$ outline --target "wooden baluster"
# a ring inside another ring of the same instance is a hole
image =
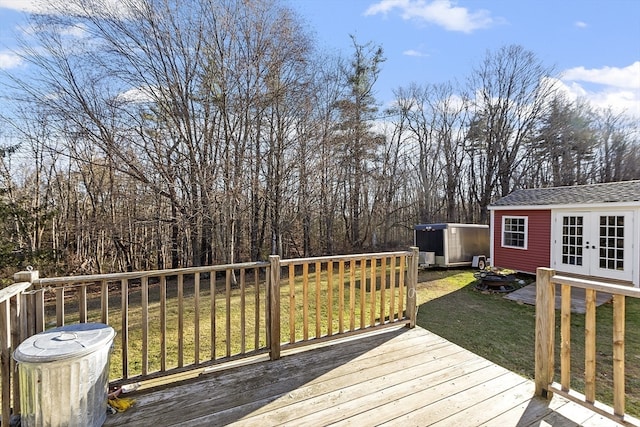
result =
[[[345,268],[345,264],[344,260],[339,260],[339,272],[338,274],[339,278],[338,282],[339,290],[339,295],[338,300],[339,298],[338,310],[339,310],[338,314],[339,318],[338,327],[338,333],[344,333],[344,299],[345,295],[344,290],[345,283],[344,276]]]
[[[216,319],[217,316],[216,311],[216,272],[212,271],[210,274],[210,280],[209,284],[210,290],[210,331],[211,350],[210,348],[211,356],[211,360],[215,361],[217,357],[216,350],[216,336],[217,338],[216,329],[217,324]]]
[[[305,341],[309,339],[309,302],[308,297],[309,290],[308,269],[309,265],[306,261],[303,265],[303,338]]]
[[[349,299],[350,323],[349,330],[354,332],[355,328],[355,302],[356,294],[355,290],[356,276],[357,261],[352,259],[350,262],[350,270],[349,289],[350,301]]]
[[[225,354],[227,358],[231,356],[231,342],[232,338],[231,333],[231,281],[233,273],[232,269],[226,269],[225,286],[225,320],[226,334],[225,332],[226,340],[226,350]]]
[[[87,323],[88,319],[87,300],[87,284],[81,284],[79,291],[78,303],[79,309],[79,317],[80,323]]]
[[[315,296],[316,302],[315,306],[316,322],[316,338],[321,338],[321,273],[321,264],[319,261],[315,263],[315,279],[316,291]]]
[[[108,316],[109,306],[109,297],[108,284],[106,280],[102,280],[101,283],[101,322],[108,325],[109,319],[109,314]]]
[[[167,371],[167,283],[166,276],[162,275],[160,278],[160,326],[161,342],[160,344],[161,348],[160,352],[161,360],[161,371]]]
[[[128,323],[128,279],[121,279],[121,304],[122,316],[121,325],[122,359],[122,373],[123,379],[129,378],[128,355],[128,340],[129,336]]]
[[[177,293],[178,315],[178,357],[178,367],[180,368],[184,366],[184,276],[181,272],[177,276]]]
[[[385,324],[386,308],[386,278],[388,269],[387,268],[387,261],[388,261],[386,257],[382,257],[381,260],[380,283],[380,305],[379,320],[380,324]]]
[[[586,304],[585,327],[585,398],[588,403],[595,403],[596,360],[596,291],[592,289],[586,289],[586,293],[585,300]]]
[[[200,273],[196,272],[194,275],[194,361],[195,365],[200,365]]]
[[[240,353],[243,354],[246,352],[246,293],[245,274],[245,270],[243,267],[240,271]]]
[[[149,297],[148,288],[148,277],[141,277],[141,309],[142,317],[141,321],[142,331],[142,341],[141,345],[142,349],[142,359],[141,361],[142,375],[148,375],[148,355],[149,347],[148,345],[149,337],[148,333],[149,329],[149,310],[148,295]]]
[[[255,319],[254,326],[254,350],[258,350],[260,347],[260,291],[259,272],[259,268],[254,268],[254,297],[255,301],[254,308],[254,315]]]
[[[370,316],[369,326],[375,326],[376,310],[376,292],[377,282],[376,278],[377,262],[376,258],[371,259],[370,272],[370,308],[369,312]]]
[[[65,304],[64,302],[65,290],[63,286],[62,286],[55,289],[56,299],[56,325],[59,327],[64,326],[65,322]]]
[[[571,286],[567,285],[562,285],[561,294],[561,346],[560,351],[561,361],[561,385],[563,390],[567,391],[570,389],[571,367],[571,343],[570,339],[571,333]]]
[[[624,295],[613,295],[613,381],[614,415],[623,416],[625,412],[625,307],[626,303]]]
[[[396,267],[397,261],[395,255],[391,257],[390,264],[390,286],[389,284],[391,294],[390,299],[389,321],[394,322],[396,318],[395,307],[396,282]]]
[[[398,318],[404,318],[404,290],[406,286],[405,283],[405,276],[406,262],[407,256],[403,255],[400,259],[399,275],[398,288]]]
[[[293,264],[289,264],[288,274],[289,292],[289,335],[290,333],[289,342],[292,344],[296,342],[295,331],[296,300],[295,295],[295,267]]]
[[[333,336],[333,261],[328,261],[327,264],[327,336]]]
[[[367,282],[367,261],[364,257],[361,261],[360,284],[360,329],[364,329],[366,320],[366,304]]]

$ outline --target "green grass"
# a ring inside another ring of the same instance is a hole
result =
[[[422,271],[419,278],[418,302],[419,306],[417,324],[493,362],[528,378],[534,378],[535,307],[517,303],[503,298],[502,294],[482,293],[474,289],[475,279],[471,271],[461,270]],[[640,300],[627,297],[626,324],[626,411],[633,416],[640,416]],[[597,308],[597,360],[596,399],[612,406],[612,303]],[[572,378],[571,387],[584,393],[584,315],[572,314],[571,320]],[[556,326],[556,382],[560,379],[559,364],[559,313],[557,313]]]

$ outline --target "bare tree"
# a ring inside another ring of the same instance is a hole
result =
[[[38,103],[55,117],[56,131],[68,144],[67,151],[76,153],[76,160],[91,163],[96,155],[116,171],[127,175],[167,202],[168,210],[141,212],[140,223],[152,221],[171,226],[170,258],[172,266],[210,262],[216,259],[232,262],[243,252],[239,245],[244,235],[259,236],[252,221],[268,208],[271,216],[268,226],[277,230],[281,208],[277,182],[269,189],[252,187],[255,197],[247,203],[245,175],[248,168],[254,178],[253,183],[265,183],[265,176],[279,180],[280,167],[265,172],[263,166],[264,154],[280,162],[289,128],[272,119],[295,93],[300,98],[309,43],[295,16],[288,10],[269,0],[250,3],[232,0],[180,2],[166,0],[123,1],[116,10],[103,0],[72,1],[64,7],[67,13],[34,16],[32,21],[39,47],[30,49],[25,43],[25,59],[41,73],[37,83],[18,81],[34,103]],[[114,246],[124,251],[131,237],[113,236]],[[254,206],[255,218],[242,217],[244,206]],[[76,28],[82,37],[69,36],[68,28]],[[281,120],[291,120],[287,111],[279,115]],[[252,237],[252,244],[259,248],[260,240]],[[251,232],[243,233],[242,227],[249,227]]]
[[[470,166],[470,174],[472,193],[480,211],[479,222],[487,222],[487,213],[486,208],[495,196],[505,196],[520,184],[524,173],[520,167],[525,155],[526,143],[531,139],[537,123],[544,114],[547,102],[554,92],[554,86],[549,78],[553,75],[553,70],[543,65],[532,52],[525,50],[522,46],[512,45],[501,48],[496,52],[488,52],[485,58],[474,70],[469,78],[469,92],[474,103],[475,118],[472,120],[468,134]]]

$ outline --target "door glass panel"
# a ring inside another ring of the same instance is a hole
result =
[[[600,268],[604,269],[624,271],[624,216],[620,215],[602,215],[600,218],[600,231],[599,240],[600,246],[599,251],[599,260],[598,264]]]
[[[563,216],[562,237],[562,263],[568,265],[583,266],[583,216]]]

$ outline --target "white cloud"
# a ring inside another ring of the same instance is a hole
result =
[[[2,8],[20,11],[27,12],[37,12],[37,4],[36,0],[0,0],[0,8]]]
[[[587,99],[592,106],[602,109],[610,109],[619,114],[625,114],[640,120],[640,60],[627,67],[620,68],[612,67],[604,67],[600,69],[586,69],[582,67],[578,67],[567,70],[563,73],[559,85],[560,89],[572,99]]]
[[[605,67],[598,69],[586,69],[583,67],[578,67],[566,70],[562,74],[562,81],[578,81],[599,84],[621,88],[634,89],[640,89],[640,60],[624,68],[612,67]]]
[[[77,25],[75,26],[68,26],[62,29],[60,33],[65,36],[68,36],[74,38],[82,38],[86,36],[86,34],[87,36],[86,27],[81,25]]]
[[[95,2],[91,0],[77,1],[55,0],[0,0],[0,9],[2,8],[31,13],[52,14],[75,13],[81,15],[85,15],[104,14],[121,18],[125,18],[129,15],[130,11],[120,0],[107,0]]]
[[[466,8],[456,6],[455,1],[449,0],[435,0],[431,1],[421,0],[382,0],[373,4],[365,11],[365,15],[387,14],[392,11],[398,9],[400,14],[403,19],[408,20],[412,19],[438,25],[450,31],[456,31],[470,33],[478,29],[488,28],[495,24],[496,20],[492,17],[489,11],[483,9],[473,12]]]
[[[587,23],[586,23],[582,21],[576,21],[574,25],[579,28],[586,28],[588,27]]]
[[[0,51],[0,69],[8,69],[15,68],[21,65],[23,61],[19,56],[12,52],[8,51]]]
[[[154,95],[155,89],[150,87],[146,88],[142,87],[138,87],[136,88],[132,88],[128,90],[117,95],[116,99],[123,102],[132,103],[142,103],[153,102],[154,99],[156,99]]]
[[[429,56],[425,53],[412,49],[410,49],[403,52],[403,55],[415,57],[426,57]]]
[[[53,2],[48,1],[44,0],[0,0],[0,8],[10,9],[23,12],[34,13],[52,13],[56,7],[52,7]],[[56,6],[60,6],[64,5],[64,1],[58,1]]]

